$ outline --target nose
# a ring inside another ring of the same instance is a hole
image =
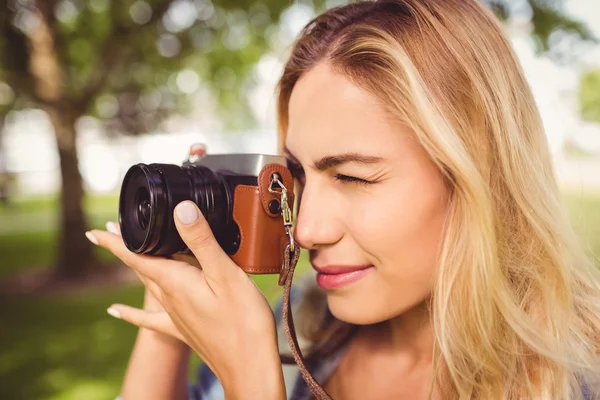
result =
[[[335,196],[329,195],[327,189],[321,186],[310,186],[306,184],[302,191],[294,233],[295,241],[303,248],[311,250],[338,242],[343,236],[343,225],[339,217],[340,209],[335,203]]]

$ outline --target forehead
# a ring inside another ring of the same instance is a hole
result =
[[[351,81],[348,77],[334,71],[326,64],[320,64],[302,76],[294,87],[289,104],[289,121],[285,144],[292,152],[304,153],[310,148],[312,154],[320,149],[324,153],[367,150],[379,152],[381,154],[388,153],[398,140],[403,127],[397,122],[392,120],[377,98]]]

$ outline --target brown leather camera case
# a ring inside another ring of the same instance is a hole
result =
[[[258,177],[258,186],[238,185],[234,192],[233,220],[239,225],[241,240],[239,250],[231,257],[246,273],[263,274],[280,273],[282,265],[284,249],[289,243],[289,238],[286,234],[283,223],[283,218],[280,211],[275,214],[269,210],[269,203],[273,200],[281,201],[280,194],[269,193],[269,188],[274,172],[279,175],[288,192],[288,204],[291,209],[294,201],[293,184],[293,179],[290,172],[285,166],[278,164],[267,164],[261,171]],[[274,189],[280,191],[276,184]]]

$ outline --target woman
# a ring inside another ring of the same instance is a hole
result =
[[[312,344],[311,371],[334,399],[569,399],[594,396],[599,371],[600,291],[598,271],[580,248],[561,201],[540,117],[521,68],[496,18],[475,0],[386,0],[361,2],[329,10],[307,25],[294,47],[279,84],[278,118],[282,152],[286,155],[302,190],[294,234],[301,247],[308,249],[319,287],[305,294],[298,328]],[[282,399],[286,397],[274,319],[266,301],[246,275],[219,248],[194,204],[185,201],[176,208],[178,230],[203,267],[202,271],[183,262],[135,255],[126,250],[116,234],[92,230],[89,237],[118,256],[137,271],[147,288],[145,312],[116,304],[110,312],[142,328],[140,332],[123,387],[123,398],[185,398],[185,375],[188,345],[202,357],[220,382],[209,382],[192,392],[247,399]],[[301,379],[287,389],[287,396],[307,397]]]

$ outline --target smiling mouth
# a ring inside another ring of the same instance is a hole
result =
[[[356,265],[352,266],[332,265],[326,266],[313,266],[317,273],[316,281],[319,286],[324,289],[335,289],[343,287],[357,281],[375,269],[373,265]]]

